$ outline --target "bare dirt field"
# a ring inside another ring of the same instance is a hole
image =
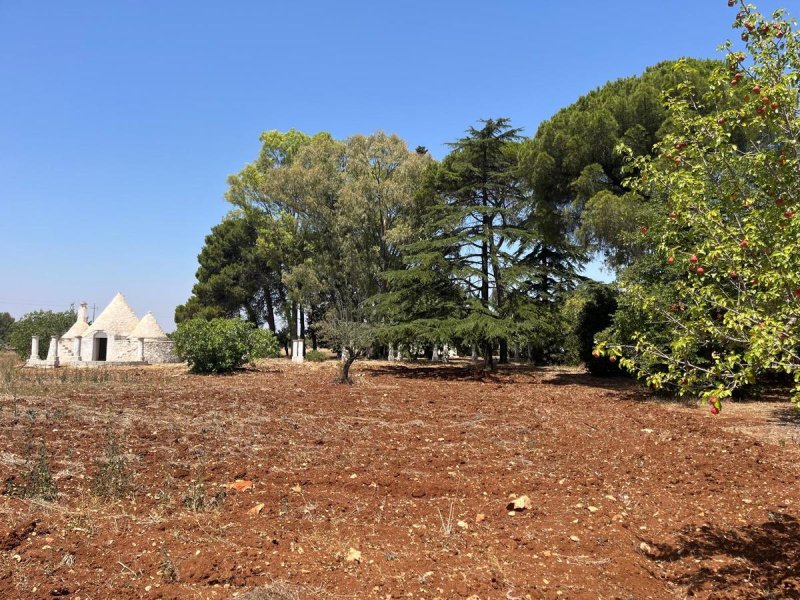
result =
[[[354,386],[332,385],[335,363],[294,365],[270,360],[258,369],[218,377],[189,376],[183,367],[105,370],[19,371],[2,398],[0,444],[0,598],[231,598],[281,600],[316,598],[763,598],[800,597],[799,427],[788,402],[728,403],[718,418],[703,408],[659,401],[633,382],[598,380],[571,369],[510,369],[478,379],[463,365],[356,363]],[[51,501],[23,496],[26,472],[36,472],[42,437],[58,495]],[[113,437],[120,439],[116,461],[127,485],[122,498],[99,496],[101,469]]]

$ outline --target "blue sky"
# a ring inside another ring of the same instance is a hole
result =
[[[478,118],[506,116],[532,136],[541,121],[608,80],[640,73],[649,65],[683,56],[716,57],[718,45],[731,36],[734,12],[723,0],[499,1],[323,2],[91,1],[25,2],[0,0],[0,257],[0,310],[19,316],[33,309],[63,309],[83,299],[101,308],[121,290],[139,315],[151,309],[167,331],[173,329],[173,308],[189,296],[203,238],[230,208],[223,200],[227,177],[256,156],[260,131],[295,128],[311,133],[326,129],[338,137],[381,129],[401,135],[411,147],[424,144],[437,157]],[[797,0],[759,4],[763,12],[784,5],[798,15]]]

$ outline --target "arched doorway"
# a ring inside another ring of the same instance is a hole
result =
[[[103,332],[97,332],[94,337],[93,343],[92,360],[95,361],[107,361],[108,341],[107,334]]]

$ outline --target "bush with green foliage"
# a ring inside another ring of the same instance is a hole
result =
[[[633,343],[610,344],[598,350],[624,356],[621,362],[656,388],[675,386],[682,393],[699,394],[708,400],[714,415],[721,409],[720,401],[769,373],[793,375],[797,384],[793,400],[800,401],[800,237],[800,135],[800,34],[780,10],[768,18],[741,1],[734,25],[741,30],[747,51],[734,51],[728,42],[726,65],[715,70],[705,93],[691,84],[691,73],[681,77],[685,81],[668,97],[667,111],[674,130],[655,146],[655,159],[640,159],[634,164],[641,175],[631,182],[639,193],[665,200],[660,216],[641,230],[652,239],[660,269],[674,278],[671,291],[632,279],[623,283],[624,301],[641,315],[644,326],[632,332]],[[679,64],[680,74],[691,70],[689,65]]]
[[[250,337],[252,346],[250,354],[251,358],[276,358],[280,356],[280,345],[277,336],[268,329],[258,328],[253,328],[250,333]]]
[[[181,322],[173,336],[176,351],[180,357],[187,361],[192,371],[198,373],[220,373],[229,372],[241,367],[255,358],[273,355],[279,350],[276,338],[269,331],[255,328],[252,324],[239,319],[224,319],[220,318],[209,320],[196,318]]]
[[[8,336],[11,327],[16,320],[7,312],[2,312],[0,315],[0,351],[7,346],[8,340]]]
[[[40,339],[39,352],[39,358],[46,359],[50,338],[54,335],[63,335],[73,324],[77,317],[75,310],[71,308],[62,312],[45,311],[41,310],[28,313],[12,324],[9,328],[7,340],[10,347],[22,358],[28,358],[31,346],[31,338],[38,335]]]
[[[590,373],[597,376],[607,376],[618,375],[620,371],[616,360],[610,362],[609,357],[598,356],[594,351],[596,335],[611,325],[614,314],[617,309],[617,293],[614,285],[591,281],[584,283],[575,290],[565,304],[564,311],[565,321],[570,324],[571,329],[568,338],[568,352],[586,366]]]
[[[328,360],[328,355],[322,352],[315,350],[311,350],[305,353],[305,360],[312,362],[323,362]]]

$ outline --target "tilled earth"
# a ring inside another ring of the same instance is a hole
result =
[[[317,598],[713,598],[800,597],[800,554],[798,428],[788,402],[728,403],[719,418],[698,407],[656,400],[632,381],[594,379],[575,370],[510,368],[492,376],[476,377],[466,365],[356,363],[354,386],[332,384],[336,363],[293,365],[278,360],[229,376],[191,376],[181,367],[93,371],[19,372],[13,396],[3,395],[0,435],[0,598],[239,598],[270,600]],[[28,470],[42,477],[41,438],[58,495],[50,501],[22,496]],[[118,473],[98,478],[114,438],[119,439]],[[121,498],[98,496],[98,482],[127,484]],[[515,499],[523,510],[508,510]]]

